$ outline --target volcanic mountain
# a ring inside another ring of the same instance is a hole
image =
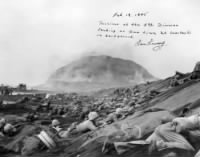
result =
[[[114,58],[109,56],[87,56],[89,57],[84,57],[80,59],[62,67],[56,70],[48,79],[44,87],[51,89],[57,90],[68,91],[80,92],[87,91],[94,91],[106,88],[127,86],[132,85],[156,79],[150,74],[145,68],[131,60],[126,60],[118,58]]]

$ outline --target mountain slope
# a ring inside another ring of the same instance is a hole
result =
[[[106,88],[124,86],[144,82],[155,79],[147,70],[138,64],[132,61],[123,59],[115,58],[108,56],[91,56],[85,57],[80,59],[60,68],[53,73],[49,78],[45,86],[56,89],[61,89],[69,91],[74,90],[74,91],[97,90]]]

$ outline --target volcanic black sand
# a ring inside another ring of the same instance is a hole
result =
[[[131,102],[133,98],[137,98],[140,105],[136,107],[136,111],[124,119],[113,124],[105,126],[94,132],[90,132],[83,134],[72,135],[68,140],[64,141],[62,147],[49,151],[36,152],[31,156],[38,157],[104,157],[114,157],[118,156],[127,157],[144,157],[149,156],[153,157],[160,156],[164,157],[171,156],[189,157],[194,155],[182,150],[167,150],[159,152],[153,152],[152,154],[148,154],[148,150],[146,146],[139,146],[121,155],[117,155],[115,151],[111,151],[108,155],[101,152],[104,141],[107,135],[120,129],[121,124],[128,122],[133,125],[136,124],[142,124],[147,123],[148,125],[149,133],[152,133],[155,128],[159,125],[155,119],[166,116],[170,112],[174,114],[179,115],[183,109],[188,104],[192,105],[190,108],[189,115],[196,113],[200,111],[200,82],[196,80],[191,80],[175,87],[169,87],[171,78],[166,79],[139,85],[136,87],[113,89],[102,91],[89,96],[81,96],[77,94],[67,94],[54,96],[51,101],[51,105],[61,105],[70,106],[65,118],[57,116],[66,127],[70,125],[72,122],[79,121],[80,123],[80,116],[85,106],[93,110],[96,110],[100,115],[101,119],[105,119],[107,114],[113,112],[119,104],[125,104],[125,100]],[[30,112],[43,103],[39,99],[37,102],[34,98],[37,96],[28,95],[29,101],[9,107],[1,105],[1,116],[4,117],[14,124],[23,123],[22,127],[18,134],[11,138],[1,138],[0,143],[3,146],[12,146],[12,142],[15,140],[19,140],[22,135],[34,133],[35,126],[39,125],[41,123],[47,126],[50,124],[51,120],[46,111],[39,110],[39,112],[42,118],[32,123],[24,122],[23,117],[27,112]],[[25,96],[24,95],[20,96],[2,96],[1,100],[15,101]],[[7,157],[15,156],[19,157],[21,154],[13,153],[5,154],[1,152],[1,156],[9,156]],[[92,140],[81,149],[80,146],[88,140]],[[198,142],[194,143],[196,150],[199,148]],[[135,95],[133,92],[136,88],[139,92]],[[154,109],[150,112],[141,112],[149,109]],[[157,91],[157,94],[153,95],[151,91]]]

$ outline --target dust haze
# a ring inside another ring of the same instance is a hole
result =
[[[108,1],[104,0],[100,1],[94,0],[58,0],[2,0],[0,3],[0,56],[0,83],[15,84],[22,82],[32,85],[36,85],[45,82],[48,77],[58,68],[71,62],[81,57],[91,55],[110,55],[110,56],[133,60],[143,66],[155,76],[159,78],[163,78],[173,74],[175,70],[186,72],[191,71],[196,61],[200,60],[199,52],[200,48],[198,41],[200,34],[199,26],[200,26],[199,18],[200,14],[199,7],[200,4],[198,0],[191,1],[189,0],[171,0],[167,1],[155,0],[134,0],[118,1],[114,0]],[[150,19],[153,21],[176,22],[192,31],[192,35],[188,37],[180,38],[175,37],[171,38],[166,37],[168,46],[160,52],[156,53],[147,48],[138,48],[134,47],[134,42],[127,40],[100,39],[96,37],[96,32],[99,20],[109,20],[114,12],[119,11],[127,12],[128,11],[141,11],[149,11]]]

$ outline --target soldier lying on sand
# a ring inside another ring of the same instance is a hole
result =
[[[167,122],[169,119],[164,121],[168,123],[166,123],[161,125],[157,127],[153,133],[145,140],[138,141],[122,142],[106,143],[104,144],[103,151],[105,151],[107,147],[108,148],[110,149],[114,148],[119,154],[121,154],[132,148],[132,149],[137,145],[139,144],[144,145],[149,145],[150,151],[150,152],[155,150],[158,151],[165,149],[173,148],[185,150],[190,151],[195,151],[195,149],[190,143],[184,136],[185,132],[186,134],[187,132],[189,139],[194,138],[200,138],[200,133],[199,129],[200,121],[200,117],[197,113],[197,115],[193,115],[189,117],[180,117],[176,118],[171,121]],[[199,152],[198,152],[196,156],[198,156]]]

